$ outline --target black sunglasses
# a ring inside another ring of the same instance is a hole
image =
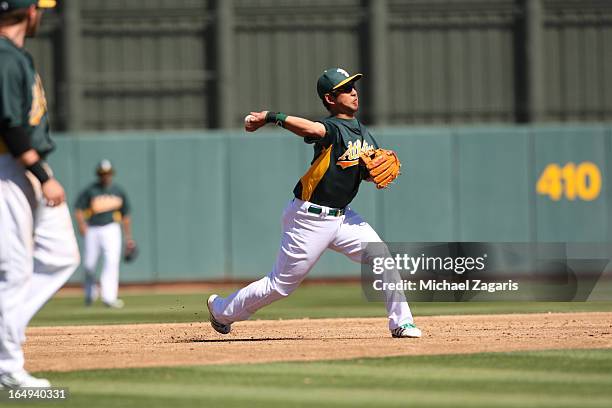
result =
[[[333,95],[336,96],[343,93],[351,93],[353,90],[355,88],[353,83],[348,83],[350,84],[346,84],[341,87],[334,90],[332,92]]]

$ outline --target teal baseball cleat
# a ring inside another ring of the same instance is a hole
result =
[[[408,323],[401,326],[391,330],[392,338],[420,338],[422,334],[421,330],[413,323]]]

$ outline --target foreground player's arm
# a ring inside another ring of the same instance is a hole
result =
[[[261,112],[250,112],[251,120],[245,123],[245,130],[249,132],[253,132],[268,123],[276,123],[281,120],[282,124],[282,127],[301,137],[316,138],[322,138],[325,136],[326,132],[325,126],[321,123],[311,121],[307,119],[295,116],[290,116],[278,113],[275,118],[274,114],[268,115],[269,111],[263,111]]]
[[[16,60],[9,60],[2,65],[2,71],[0,77],[0,136],[12,156],[18,160],[40,181],[43,195],[50,207],[61,204],[65,199],[64,189],[58,181],[53,178],[51,170],[33,147],[32,140],[27,128],[28,124],[22,119],[26,116],[24,95],[21,87],[25,80],[24,71]]]
[[[3,126],[0,133],[10,153],[40,181],[43,195],[49,206],[55,206],[65,202],[65,193],[61,184],[53,177],[49,167],[40,156],[35,149],[32,148],[30,137],[26,130],[21,127],[13,127]]]

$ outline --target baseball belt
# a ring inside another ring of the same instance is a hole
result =
[[[345,208],[340,209],[334,208],[330,208],[327,213],[327,215],[332,216],[341,216],[345,214],[346,210]],[[308,207],[307,212],[319,215],[323,212],[323,208],[313,205]]]

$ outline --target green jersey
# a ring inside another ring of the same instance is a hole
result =
[[[75,207],[85,213],[85,217],[89,225],[96,226],[102,226],[114,222],[120,222],[124,216],[130,214],[130,206],[127,196],[121,187],[114,184],[105,187],[100,182],[95,182],[82,191],[77,199]]]
[[[56,147],[50,136],[46,100],[41,80],[34,67],[33,59],[28,52],[16,46],[11,40],[0,36],[0,124],[4,127],[22,127],[31,135],[32,146],[43,158]],[[0,154],[8,151],[0,138]]]
[[[303,138],[306,143],[314,144],[314,157],[310,167],[294,188],[294,194],[297,198],[317,204],[335,208],[344,208],[353,200],[358,191],[361,181],[367,177],[365,169],[359,165],[359,157],[361,153],[378,147],[377,143],[367,128],[356,119],[341,119],[334,117],[329,117],[319,122],[326,127],[326,135],[322,138]]]

